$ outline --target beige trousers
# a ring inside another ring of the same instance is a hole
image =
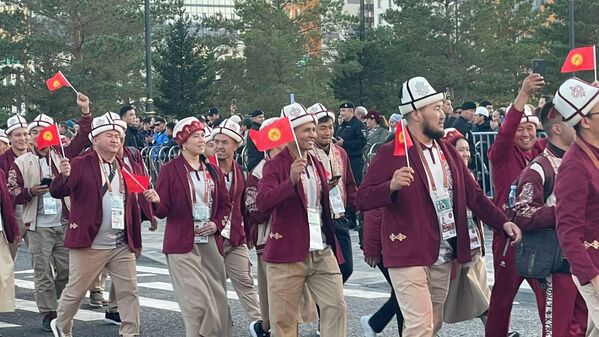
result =
[[[251,273],[251,264],[249,256],[249,251],[245,243],[237,247],[232,247],[228,239],[224,239],[225,266],[227,276],[231,281],[232,285],[238,296],[241,305],[249,321],[261,320],[261,313],[258,295],[254,286],[254,282]]]
[[[135,254],[131,252],[127,245],[113,249],[71,249],[69,265],[70,275],[69,281],[60,299],[57,312],[58,316],[58,327],[67,335],[72,333],[73,320],[87,291],[93,283],[97,281],[100,274],[106,267],[115,286],[117,302],[120,309],[121,324],[119,332],[123,337],[140,336],[140,314],[139,295],[137,285],[136,263]]]
[[[266,331],[270,326],[269,311],[268,288],[268,279],[266,269],[266,263],[262,259],[262,254],[257,254],[257,268],[258,288],[258,292],[260,303],[261,314],[263,321],[263,328],[264,326]],[[310,293],[307,286],[304,286],[301,303],[302,303],[302,307],[298,321],[304,323],[313,322],[318,320],[318,315],[315,302]]]
[[[389,268],[389,273],[400,309],[404,318],[404,327],[402,336],[407,337],[431,337],[441,328],[443,321],[443,312],[444,304],[448,291],[451,273],[451,263],[447,263],[442,265],[406,267],[400,268]]]
[[[89,289],[90,293],[93,292],[103,292],[105,288],[105,284],[107,279],[108,273],[106,269],[104,269],[92,286],[91,285]],[[118,304],[116,298],[116,292],[114,287],[114,283],[111,283],[109,294],[109,299],[107,305],[107,312],[114,313],[118,312]]]
[[[347,308],[343,293],[342,277],[337,262],[331,248],[323,250],[309,253],[304,261],[293,263],[266,263],[267,268],[269,308],[272,333],[274,337],[298,337],[297,327],[303,290],[306,285],[319,307],[321,316],[320,323],[320,330],[323,337],[347,337]]]
[[[595,292],[591,283],[585,285],[581,285],[577,277],[572,275],[573,280],[585,302],[587,306],[588,312],[588,322],[587,326],[586,337],[599,337],[599,295]]]
[[[223,257],[221,256],[213,236],[209,236],[209,242],[205,244],[195,244],[191,252],[184,254],[167,254],[167,263],[175,294],[182,312],[187,337],[232,337],[232,320],[227,300],[226,289],[226,277]]]
[[[31,256],[33,271],[34,269],[35,298],[38,310],[43,314],[57,310],[58,304],[58,300],[69,279],[69,251],[64,245],[64,226],[59,226],[55,227],[37,227],[35,231],[28,231],[29,252]]]
[[[0,312],[14,312],[15,308],[15,297],[14,274],[14,266],[8,242],[6,240],[5,233],[0,232]]]
[[[28,244],[28,236],[26,235],[28,231],[26,229],[22,220],[22,217],[17,217],[16,220],[19,230],[19,232],[23,240]],[[19,246],[20,247],[19,243],[15,242],[9,244],[10,251],[13,261],[16,260]]]

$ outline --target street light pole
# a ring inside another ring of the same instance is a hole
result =
[[[574,49],[575,47],[575,40],[574,19],[574,0],[569,0],[569,38],[570,50]],[[570,73],[571,78],[572,77],[576,77],[576,73]]]
[[[147,88],[146,103],[146,114],[151,115],[155,114],[154,109],[152,89],[152,63],[151,40],[150,11],[150,0],[144,0],[144,12],[145,34],[146,64],[146,84]]]

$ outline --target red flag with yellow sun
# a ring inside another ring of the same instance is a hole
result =
[[[595,46],[586,46],[588,47],[583,47],[572,49],[569,53],[561,69],[561,73],[566,73],[587,70],[594,70],[596,67]]]
[[[293,141],[294,137],[293,130],[289,118],[285,117],[274,122],[263,129],[258,131],[251,129],[249,135],[258,150],[262,152]]]
[[[50,146],[61,145],[60,134],[59,136],[58,125],[54,124],[44,128],[40,131],[36,140],[36,145],[39,150],[43,149]]]
[[[66,78],[62,73],[61,71],[58,71],[55,75],[46,81],[47,86],[50,91],[54,91],[61,88],[65,86],[69,87],[71,86],[69,82]]]

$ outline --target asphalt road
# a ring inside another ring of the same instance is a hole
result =
[[[184,336],[184,329],[180,311],[171,284],[163,256],[160,252],[162,232],[151,233],[144,231],[144,254],[138,260],[138,284],[140,292],[142,337]],[[363,262],[361,253],[357,244],[357,233],[351,232],[354,245],[354,256],[355,272],[345,285],[345,294],[348,307],[348,336],[362,337],[359,321],[361,316],[371,314],[377,310],[388,298],[390,289],[377,269],[371,269]],[[33,292],[33,276],[30,259],[25,247],[22,247],[16,262],[17,308],[16,313],[0,313],[0,333],[5,337],[23,337],[52,336],[52,334],[41,330],[41,316],[37,313]],[[512,329],[519,331],[523,337],[540,337],[540,325],[533,296],[529,289],[523,287],[515,301],[512,314]],[[118,327],[103,322],[104,314],[103,309],[92,309],[84,300],[74,325],[74,336],[81,337],[110,336],[118,336]],[[445,324],[440,332],[441,337],[484,336],[483,325],[479,319],[457,324]],[[232,312],[234,324],[234,336],[249,336],[247,320],[240,306],[233,288],[228,284],[229,304]],[[301,337],[316,336],[316,324],[302,324],[301,329]],[[393,320],[379,336],[397,336],[397,323]],[[492,282],[491,256],[488,256],[489,282]],[[492,250],[488,246],[487,253]]]

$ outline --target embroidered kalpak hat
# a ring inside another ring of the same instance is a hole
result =
[[[28,126],[27,122],[22,116],[18,115],[14,115],[7,120],[7,125],[6,134],[8,135],[13,131],[16,129],[21,128],[26,128],[26,130]]]
[[[54,124],[54,120],[50,116],[43,114],[39,114],[41,115],[36,116],[33,120],[27,127],[27,131],[30,132],[33,128],[38,127],[46,127]]]
[[[319,120],[324,117],[330,117],[335,123],[335,115],[332,111],[328,111],[326,107],[320,103],[315,103],[315,104],[311,106],[306,109],[309,114],[313,114],[316,118],[318,120]]]
[[[205,129],[204,124],[194,117],[186,117],[181,120],[177,123],[173,129],[173,137],[178,144],[181,145],[193,134],[197,132]]]
[[[562,83],[555,94],[553,101],[555,109],[562,115],[565,123],[570,126],[574,126],[578,124],[583,117],[588,115],[588,114],[599,102],[599,87],[594,86],[578,78],[571,78]]]
[[[444,100],[445,94],[441,92],[437,92],[424,77],[414,77],[403,83],[401,94],[401,103],[399,106],[400,113],[404,116],[416,110],[431,104]]]
[[[243,137],[241,133],[240,125],[233,120],[229,119],[225,119],[218,127],[213,128],[211,134],[211,138],[218,134],[223,134],[228,136],[234,140],[235,142],[240,143],[243,141]]]
[[[108,112],[103,115],[96,117],[92,120],[92,128],[90,133],[88,137],[91,140],[100,134],[104,132],[114,130],[118,132],[123,138],[127,126],[126,122],[122,120],[118,114],[112,112]]]
[[[289,117],[292,127],[295,128],[307,123],[313,122],[313,123],[317,124],[317,120],[315,115],[308,113],[305,108],[301,104],[297,103],[293,103],[282,108],[281,113],[281,117]]]

